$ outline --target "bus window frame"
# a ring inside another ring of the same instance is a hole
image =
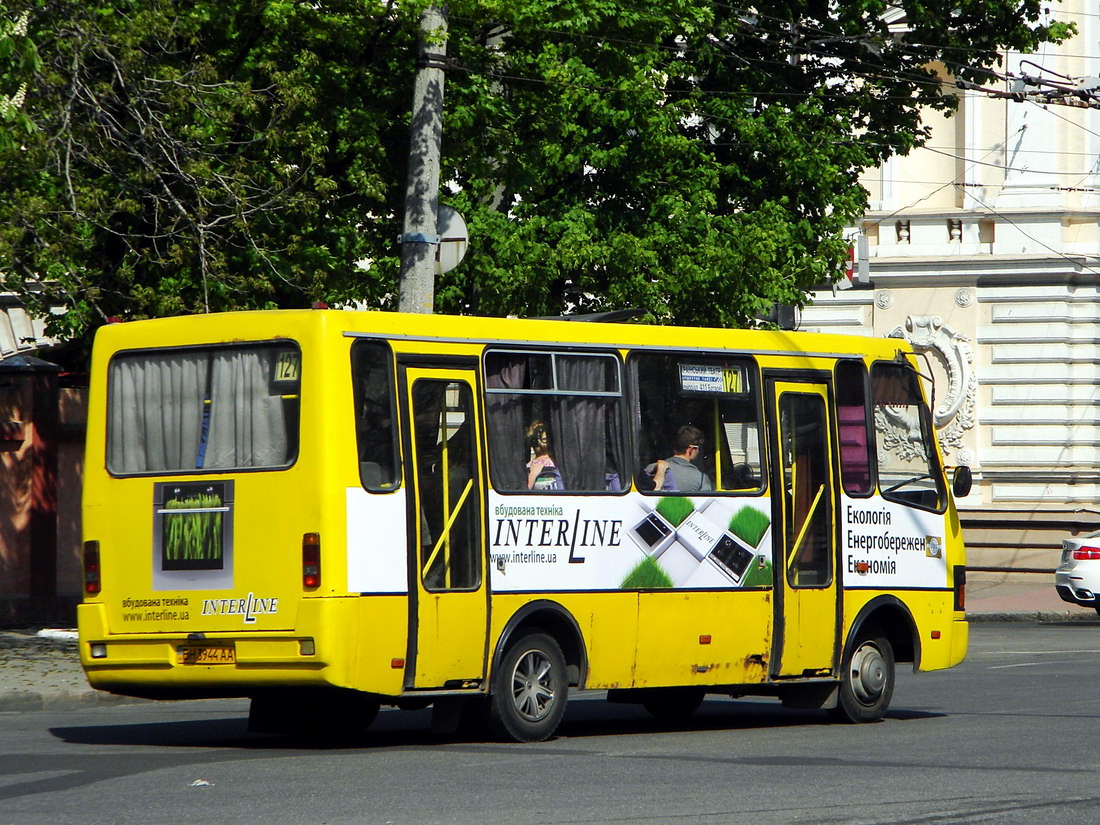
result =
[[[160,347],[151,346],[120,349],[112,353],[107,364],[105,380],[106,397],[104,402],[105,416],[103,439],[103,451],[104,468],[111,478],[155,478],[169,476],[198,476],[231,473],[285,472],[296,465],[300,456],[302,427],[302,384],[301,371],[304,365],[302,344],[296,339],[287,337],[272,338],[244,341],[221,341]],[[143,354],[169,353],[204,350],[209,351],[245,348],[276,347],[282,345],[292,345],[299,357],[298,405],[293,436],[294,448],[286,464],[239,467],[218,467],[184,468],[133,472],[120,472],[109,466],[112,440],[111,417],[112,373],[117,361]]]
[[[630,492],[630,485],[622,483],[631,448],[629,430],[627,382],[624,375],[625,363],[620,350],[610,347],[582,346],[566,346],[551,348],[545,344],[529,347],[511,345],[507,342],[494,342],[484,348],[480,357],[481,380],[484,403],[485,462],[488,469],[487,488],[500,495],[577,496],[621,496]],[[535,490],[524,488],[499,487],[494,456],[493,439],[490,435],[494,418],[489,400],[489,395],[504,395],[540,397],[605,398],[618,400],[618,417],[622,435],[619,444],[620,455],[624,466],[618,468],[620,485],[619,490],[597,489]],[[492,355],[549,356],[551,387],[536,389],[514,389],[489,386],[488,360]],[[564,389],[558,386],[557,357],[595,357],[609,359],[614,365],[614,376],[617,390],[589,391]]]
[[[944,468],[934,424],[934,416],[923,390],[921,381],[925,378],[914,365],[900,355],[893,360],[877,359],[872,362],[868,370],[870,411],[872,416],[872,434],[875,440],[874,451],[876,474],[875,493],[883,499],[897,505],[942,515],[947,511],[950,499],[944,473]],[[936,486],[939,502],[938,507],[931,507],[890,494],[883,490],[881,473],[877,472],[881,465],[879,461],[879,435],[873,419],[877,405],[874,393],[874,370],[880,366],[907,370],[912,374],[918,394],[917,403],[922,444],[926,448],[929,461],[929,473]]]
[[[635,489],[647,496],[668,496],[701,495],[750,498],[767,496],[771,483],[769,466],[768,425],[766,420],[763,382],[764,372],[756,352],[745,350],[718,350],[647,346],[630,348],[625,361],[631,409],[637,409],[641,429],[641,401],[636,373],[630,365],[639,358],[658,356],[689,361],[694,357],[705,363],[721,359],[743,363],[747,367],[746,376],[751,391],[743,394],[752,398],[756,406],[757,450],[759,455],[758,486],[751,488],[717,488],[717,479],[711,479],[714,489],[699,494],[686,491],[645,489],[637,484],[638,472],[632,472],[631,478]],[[644,461],[640,453],[640,444],[632,417],[627,427],[631,450],[630,458],[634,467],[643,468],[652,462]],[[706,398],[717,394],[681,389],[683,397]],[[710,445],[715,461],[719,460],[717,445]]]
[[[358,421],[357,416],[353,419],[353,425],[357,462],[357,472],[361,487],[371,494],[387,494],[396,492],[404,487],[405,475],[400,443],[399,410],[397,398],[398,387],[397,376],[397,355],[390,340],[384,337],[355,336],[349,349],[349,364],[352,383],[353,405],[358,399],[356,384],[356,350],[369,346],[379,347],[385,353],[387,361],[388,399],[390,422],[390,434],[391,464],[394,475],[393,486],[369,486],[365,483],[362,470],[363,460],[359,457],[360,449]]]

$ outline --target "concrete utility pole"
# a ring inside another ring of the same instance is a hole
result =
[[[403,312],[432,313],[434,305],[435,258],[439,240],[437,226],[444,85],[444,69],[446,53],[447,22],[445,10],[434,5],[427,8],[421,16],[417,74],[414,89],[411,130],[398,301],[398,309]]]

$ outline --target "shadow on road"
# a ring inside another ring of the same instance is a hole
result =
[[[249,751],[353,750],[426,747],[443,745],[482,743],[507,746],[479,733],[466,731],[454,736],[431,732],[431,710],[405,711],[384,708],[366,733],[335,738],[308,738],[248,733],[246,715],[189,720],[155,721],[140,723],[88,725],[52,728],[51,734],[69,744],[104,746],[139,746],[165,748],[215,748]],[[787,710],[777,702],[717,699],[707,701],[687,720],[668,722],[655,719],[639,706],[609,703],[598,699],[572,700],[555,738],[559,740],[619,736],[643,736],[653,734],[751,730],[836,725],[824,710]],[[908,721],[938,718],[945,714],[900,709],[888,712],[887,720]]]

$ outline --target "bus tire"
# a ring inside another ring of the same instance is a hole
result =
[[[694,714],[701,704],[705,696],[705,689],[694,687],[680,687],[676,688],[661,688],[648,691],[642,702],[643,707],[655,718],[663,722],[672,723],[685,721]]]
[[[879,721],[885,714],[892,698],[895,676],[895,664],[893,651],[889,640],[878,632],[872,630],[861,635],[846,656],[843,664],[836,708],[830,709],[830,714],[840,722],[863,723]]]
[[[544,633],[532,633],[517,640],[507,648],[492,679],[492,690],[488,709],[490,726],[499,737],[521,742],[541,741],[550,737],[558,726],[564,713],[568,692],[565,661],[560,647],[554,639]]]

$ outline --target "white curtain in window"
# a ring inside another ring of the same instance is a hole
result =
[[[283,465],[289,460],[283,401],[280,395],[272,393],[270,379],[273,373],[273,352],[269,350],[238,350],[221,352],[214,355],[211,379],[211,411],[205,457],[203,468],[227,468]]]
[[[133,473],[194,468],[200,441],[208,363],[207,354],[197,355],[176,354],[169,356],[143,356],[139,358],[118,358],[111,366],[109,404],[108,467],[116,473]]]

